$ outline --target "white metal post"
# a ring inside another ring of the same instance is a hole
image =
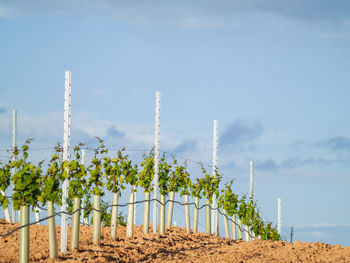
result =
[[[14,156],[14,152],[16,148],[16,144],[17,130],[17,112],[18,111],[14,110],[12,112],[12,144],[13,158],[15,158]],[[15,223],[16,221],[16,212],[13,205],[13,199],[12,202],[12,223]],[[12,183],[12,195],[14,194],[13,187],[14,187]],[[15,173],[15,168],[13,168],[12,172]]]
[[[84,165],[85,165],[85,156],[86,154],[85,149],[82,149],[81,152],[81,164]]]
[[[13,112],[13,124],[14,122],[13,127],[14,132],[13,139],[13,149],[15,149],[16,145],[16,130],[17,114],[15,110]],[[38,225],[40,225],[40,210],[39,208],[35,206],[34,208],[35,214],[35,219]]]
[[[214,120],[213,125],[213,176],[217,175],[216,174],[217,166],[217,160],[218,140],[218,121],[216,120]],[[218,211],[217,201],[216,198],[217,198],[215,194],[213,196],[213,208],[215,209],[213,213],[212,214],[212,226],[213,232],[215,235],[219,235],[219,230]]]
[[[63,155],[63,161],[69,161],[70,141],[70,119],[71,97],[71,71],[65,71],[65,93],[64,116],[64,122]],[[64,255],[67,251],[67,214],[62,213],[61,218],[61,251]],[[62,190],[62,204],[61,211],[63,212],[67,212],[68,185],[69,182],[66,178],[63,183]]]
[[[279,235],[281,235],[281,198],[278,198],[278,221],[277,230]]]
[[[156,98],[155,119],[155,140],[154,161],[154,176],[153,185],[154,193],[153,212],[153,233],[156,234],[157,232],[157,212],[158,204],[156,200],[158,200],[158,191],[159,161],[159,147],[160,127],[160,92],[156,90]]]
[[[253,201],[253,189],[254,173],[254,164],[252,160],[250,163],[250,200]]]
[[[253,161],[250,161],[250,200],[252,203],[253,199],[253,194],[254,178],[254,165]],[[248,240],[251,240],[253,235],[252,230],[247,227],[246,227],[249,232],[250,235],[247,234]]]

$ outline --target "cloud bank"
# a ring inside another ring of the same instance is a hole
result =
[[[230,145],[237,145],[237,144],[250,142],[258,137],[263,133],[263,129],[262,125],[258,122],[252,124],[245,121],[239,120],[235,120],[234,122],[230,124],[226,130],[220,135],[219,142],[220,143],[222,147],[226,147]]]
[[[114,15],[117,19],[127,21],[139,23],[145,23],[155,21],[171,21],[175,23],[196,26],[205,26],[210,27],[222,24],[229,24],[240,15],[245,14],[265,14],[282,17],[291,20],[305,22],[325,22],[336,23],[349,21],[350,17],[350,2],[346,0],[286,0],[282,1],[276,0],[220,0],[216,1],[204,0],[182,0],[178,1],[164,0],[125,1],[119,0],[54,0],[50,1],[38,0],[29,1],[19,0],[0,0],[0,17],[43,15],[51,15],[83,11],[93,14],[100,12],[108,12]]]
[[[172,151],[176,154],[191,153],[196,149],[197,145],[197,141],[195,140],[185,140],[176,147],[174,147],[176,148]]]
[[[325,142],[321,144],[334,151],[350,151],[350,138],[349,138],[342,136],[337,136],[329,139]]]
[[[3,107],[0,107],[0,114],[4,114],[7,113],[7,108]]]

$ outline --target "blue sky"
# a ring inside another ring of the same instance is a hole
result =
[[[277,222],[277,196],[282,198],[284,235],[288,236],[289,226],[295,226],[295,240],[320,241],[350,245],[348,240],[350,209],[347,200],[348,195],[350,155],[350,125],[348,119],[350,90],[348,69],[350,65],[350,3],[344,0],[276,1],[271,0],[197,1],[118,1],[102,0],[0,1],[0,149],[7,149],[11,144],[11,110],[18,109],[18,142],[23,143],[26,138],[34,138],[33,147],[53,147],[63,136],[64,70],[72,70],[72,143],[85,142],[89,147],[94,145],[93,136],[102,136],[110,148],[116,149],[124,145],[131,149],[149,149],[153,143],[155,90],[161,90],[161,150],[186,158],[211,163],[213,119],[217,119],[219,124],[219,148],[218,165],[225,175],[225,180],[235,178],[236,186],[243,194],[248,192],[249,161],[255,161],[255,196],[266,218]],[[34,159],[44,158],[48,153],[36,151],[32,153]],[[201,175],[197,166],[190,168],[194,177]]]

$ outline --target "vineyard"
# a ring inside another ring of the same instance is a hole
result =
[[[0,220],[0,251],[0,262],[9,262],[18,261],[24,263],[31,261],[40,262],[54,261],[87,262],[104,262],[113,261],[130,262],[141,261],[152,262],[177,261],[210,262],[215,261],[244,262],[249,259],[261,261],[276,260],[275,251],[279,251],[277,258],[283,260],[290,256],[291,261],[310,260],[320,261],[322,253],[326,258],[333,253],[341,252],[340,256],[333,257],[334,261],[342,261],[346,258],[350,258],[350,251],[325,244],[303,245],[281,242],[280,213],[278,228],[271,222],[264,220],[260,210],[253,197],[253,162],[250,163],[250,195],[238,195],[234,190],[234,181],[222,181],[225,177],[217,165],[217,120],[214,121],[213,162],[211,173],[207,169],[208,165],[201,162],[195,162],[201,176],[196,177],[190,174],[187,159],[181,162],[174,156],[164,152],[159,154],[159,115],[160,93],[157,91],[156,108],[155,145],[150,151],[144,151],[141,159],[135,160],[129,156],[125,147],[115,151],[107,148],[103,139],[96,137],[97,147],[90,148],[81,143],[72,148],[69,145],[70,137],[70,72],[66,71],[66,78],[64,136],[63,145],[57,144],[47,158],[39,162],[31,161],[31,138],[20,147],[16,147],[16,124],[13,125],[13,148],[7,151],[12,156],[0,164],[0,204],[4,210],[5,220]],[[180,207],[183,214],[184,228],[177,227],[174,218],[174,206]],[[219,217],[224,227],[224,239],[219,235]],[[92,159],[85,160],[85,150],[93,151]],[[136,192],[141,193],[144,198],[136,200]],[[136,212],[136,205],[143,208],[143,213]],[[40,212],[45,211],[47,216],[40,218]],[[127,210],[125,217],[121,211],[124,206]],[[31,214],[35,214],[35,220],[30,220]],[[149,213],[153,203],[153,216]],[[202,227],[204,233],[200,233],[198,226]],[[19,215],[18,225],[15,210]],[[62,224],[55,225],[59,218]],[[15,124],[16,116],[15,110],[13,119]],[[138,226],[135,220],[142,221]],[[299,255],[306,251],[306,256]]]
[[[118,229],[125,226],[125,238],[134,238],[136,219],[136,204],[143,206],[142,234],[148,235],[152,226],[154,235],[165,235],[177,225],[173,218],[174,205],[182,207],[184,211],[185,233],[198,233],[198,227],[204,221],[205,234],[219,237],[219,215],[223,219],[226,238],[230,239],[229,222],[232,227],[232,240],[243,239],[250,241],[255,239],[266,240],[277,240],[281,238],[278,232],[271,222],[264,222],[254,201],[251,193],[250,198],[239,196],[232,189],[233,181],[227,182],[223,185],[221,172],[217,169],[217,121],[214,120],[213,170],[210,174],[203,163],[199,162],[197,168],[201,170],[202,176],[195,178],[190,175],[186,159],[182,164],[174,157],[164,153],[160,156],[159,149],[160,92],[156,91],[155,145],[150,151],[144,152],[141,161],[132,160],[124,147],[116,151],[109,152],[102,138],[96,137],[97,148],[87,148],[82,142],[71,149],[70,142],[71,71],[65,71],[65,96],[63,145],[57,144],[50,156],[39,162],[31,161],[31,139],[26,140],[22,147],[17,147],[16,139],[17,113],[13,110],[13,136],[12,149],[8,150],[9,160],[0,163],[0,204],[3,208],[6,222],[15,227],[0,232],[0,236],[6,244],[11,236],[19,233],[18,246],[19,262],[28,262],[31,247],[29,229],[42,222],[47,225],[47,234],[48,258],[55,259],[59,257],[58,249],[60,246],[61,256],[66,255],[69,242],[71,251],[78,250],[81,238],[81,227],[91,226],[92,244],[100,247],[103,227],[108,227],[111,240],[116,240],[121,237]],[[93,156],[86,162],[84,152],[89,149],[93,151]],[[127,214],[125,218],[118,208],[127,206]],[[136,191],[143,193],[144,198],[136,201]],[[46,211],[47,216],[40,219],[40,211]],[[31,210],[35,215],[35,220],[30,222]],[[205,210],[205,217],[199,217],[201,209]],[[16,211],[19,215],[19,226],[16,225]],[[151,202],[153,206],[152,223],[150,212]],[[55,227],[58,217],[61,221],[60,226]],[[120,203],[123,198],[130,201]],[[56,233],[60,231],[60,240]],[[113,202],[108,203],[105,197]]]
[[[226,0],[222,1],[120,0],[0,0],[0,48],[0,263],[142,262],[191,263],[300,263],[350,263],[350,209],[346,199],[350,182],[350,123],[345,115],[350,105],[350,75],[346,69],[350,67],[350,0],[319,1]]]
[[[204,177],[192,181],[186,167],[186,163],[181,164],[174,158],[167,160],[165,154],[160,158],[159,167],[159,182],[160,200],[150,199],[150,194],[153,190],[152,184],[154,173],[154,151],[144,154],[143,161],[138,164],[134,163],[125,152],[125,148],[120,149],[115,156],[111,157],[101,138],[97,138],[99,145],[94,151],[94,155],[90,164],[82,164],[81,153],[82,144],[74,147],[74,154],[70,161],[62,161],[62,147],[58,144],[44,172],[42,162],[35,164],[28,161],[29,146],[31,141],[27,140],[23,146],[14,150],[14,158],[7,163],[1,163],[0,175],[1,190],[4,194],[12,181],[14,186],[12,197],[0,194],[0,202],[5,211],[12,200],[14,209],[20,211],[20,225],[16,230],[20,230],[20,259],[28,262],[29,238],[29,226],[38,222],[29,223],[29,216],[30,208],[45,207],[48,211],[48,217],[40,220],[48,220],[49,250],[50,257],[55,259],[58,255],[58,249],[55,222],[54,217],[63,213],[54,211],[55,206],[62,206],[62,185],[65,179],[69,179],[68,198],[68,215],[72,216],[70,240],[70,250],[79,249],[79,235],[80,221],[92,223],[92,240],[95,245],[100,245],[101,239],[101,225],[110,226],[110,235],[113,240],[117,238],[117,225],[126,225],[126,237],[134,237],[134,228],[133,224],[134,212],[133,206],[137,203],[144,204],[143,234],[148,234],[150,226],[150,202],[155,201],[159,203],[159,234],[163,234],[171,229],[174,202],[185,207],[185,228],[187,232],[191,233],[189,207],[192,206],[194,211],[192,232],[197,232],[198,226],[198,210],[205,208],[205,228],[207,234],[211,234],[210,214],[213,207],[211,206],[213,195],[218,197],[218,212],[223,217],[226,237],[230,237],[228,230],[228,221],[232,223],[233,239],[236,239],[236,224],[238,237],[242,240],[242,233],[247,230],[243,228],[242,223],[249,228],[248,233],[250,239],[258,238],[262,240],[279,240],[280,236],[270,222],[263,222],[259,214],[256,203],[244,196],[240,197],[232,191],[232,181],[219,188],[222,176],[216,171],[213,176],[208,173],[203,164],[199,164]],[[126,204],[129,208],[126,223],[118,212],[118,198],[127,186],[131,187],[130,202]],[[141,188],[145,197],[142,201],[134,202],[134,192],[136,187]],[[111,205],[102,207],[104,203],[102,199],[108,192],[113,195],[113,201]],[[199,206],[199,201],[202,197],[207,200],[205,205]],[[167,220],[165,225],[165,212],[168,207]],[[182,201],[174,200],[177,195]],[[194,202],[189,202],[190,197],[194,198]],[[106,212],[111,206],[111,213]],[[4,238],[7,234],[0,234]]]

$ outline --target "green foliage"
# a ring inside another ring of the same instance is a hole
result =
[[[126,220],[126,216],[123,215],[122,212],[119,212],[117,219],[117,223],[120,225],[125,226],[127,225]]]
[[[272,240],[277,241],[275,240],[280,240],[281,238],[276,229],[276,227],[274,227],[273,228],[272,223],[268,222],[262,229],[262,231],[261,236],[262,240]]]
[[[108,151],[100,138],[96,137],[99,145],[95,152],[90,165],[87,169],[80,162],[80,145],[74,148],[74,158],[69,162],[61,163],[60,158],[61,145],[56,146],[56,153],[51,157],[46,174],[42,178],[42,162],[36,166],[27,161],[30,140],[27,140],[20,150],[14,149],[14,160],[6,164],[0,164],[0,190],[5,191],[12,179],[14,186],[13,200],[14,208],[18,210],[23,205],[29,205],[36,206],[38,201],[43,202],[52,201],[57,204],[61,204],[62,191],[60,187],[60,181],[69,180],[68,212],[72,210],[72,203],[73,197],[83,198],[84,215],[87,219],[92,211],[91,194],[103,196],[104,176],[107,181],[106,186],[108,191],[119,193],[125,188],[124,183],[143,188],[145,193],[153,191],[152,183],[154,175],[154,154],[153,149],[148,155],[144,155],[140,165],[141,169],[139,173],[137,165],[133,165],[124,152],[125,147],[118,151],[117,158],[108,158]],[[179,192],[181,196],[191,194],[192,197],[205,198],[212,202],[213,195],[217,195],[219,206],[227,211],[229,216],[237,214],[242,223],[250,227],[253,232],[264,240],[277,240],[281,238],[276,229],[270,222],[266,223],[261,219],[257,205],[251,200],[247,200],[246,196],[239,198],[232,190],[233,181],[227,183],[219,192],[219,185],[222,177],[216,169],[214,175],[210,175],[201,163],[200,167],[204,177],[196,179],[195,183],[191,182],[186,163],[180,166],[175,158],[172,164],[167,163],[164,154],[159,161],[159,184],[160,194],[167,195],[170,191]],[[110,226],[111,216],[107,209],[108,204],[101,199],[101,219],[104,226]],[[0,205],[6,208],[8,204],[7,198],[0,194]],[[126,225],[125,217],[119,212],[118,224]],[[11,179],[11,167],[17,170]],[[87,171],[90,175],[87,181]]]
[[[233,181],[228,182],[230,183],[226,183],[224,189],[221,190],[221,195],[219,196],[218,203],[220,207],[227,211],[229,216],[234,216],[232,215],[237,214],[242,223],[248,226],[257,236],[261,236],[262,240],[280,240],[280,237],[277,232],[276,228],[273,227],[271,223],[265,224],[261,218],[260,219],[259,211],[256,204],[252,200],[246,201],[246,195],[239,199],[237,195],[232,191],[232,187]],[[202,167],[203,174],[205,174],[205,178],[196,179],[199,186],[203,181],[210,181],[209,176]]]
[[[118,193],[123,189],[125,189],[125,186],[123,184],[124,180],[123,173],[123,164],[127,158],[127,155],[123,155],[123,151],[125,150],[124,146],[122,149],[118,151],[117,156],[117,157],[112,159],[107,156],[104,159],[103,165],[104,169],[105,176],[107,180],[106,186],[108,191],[112,191],[114,193]]]
[[[101,214],[101,221],[103,226],[110,226],[111,224],[111,214],[107,209],[108,204],[105,201],[101,200],[100,207],[102,211]]]
[[[184,166],[180,165],[177,164],[176,168],[175,166],[175,175],[177,179],[177,182],[179,186],[180,192],[180,196],[187,195],[191,194],[190,193],[190,190],[192,186],[192,184],[189,173],[187,171],[187,164],[185,161]]]
[[[168,178],[168,191],[171,192],[178,192],[180,189],[180,185],[177,179],[177,175],[175,171],[177,170],[173,169],[172,170]],[[176,167],[177,165],[177,161],[174,157],[173,160],[173,165],[169,167]]]
[[[136,163],[133,167],[132,162],[133,161],[126,159],[128,158],[127,154],[123,160],[122,160],[121,164],[121,168],[123,172],[124,177],[126,182],[131,185],[134,186],[137,184],[138,180],[137,173],[138,175],[138,169]],[[136,191],[136,189],[131,190],[134,191]]]
[[[47,201],[51,201],[54,203],[61,205],[62,194],[62,190],[60,186],[60,181],[62,178],[62,165],[59,158],[59,153],[61,150],[59,146],[59,144],[56,148],[56,151],[52,156],[48,165],[47,171],[43,178],[42,179],[42,183],[41,194],[39,198],[39,201],[45,204]]]
[[[262,240],[280,240],[281,238],[277,231],[276,227],[273,226],[271,222],[265,223],[263,221],[260,217],[259,212],[256,207],[256,203],[251,202],[247,204],[247,211],[248,217],[247,215],[246,219],[250,225],[252,230],[256,235],[261,236]]]
[[[243,198],[240,202],[239,206],[238,215],[239,217],[243,223],[244,224],[250,227],[251,225],[252,227],[252,222],[254,218],[255,212],[254,214],[256,205],[254,203],[250,202],[245,202],[245,198]]]
[[[160,160],[159,165],[159,179],[158,181],[159,191],[161,195],[167,195],[169,191],[168,187],[170,176],[169,176],[171,169],[172,166],[170,165],[166,162],[165,155],[163,154]]]
[[[10,163],[7,163],[3,164],[0,162],[1,167],[0,168],[0,190],[4,192],[4,194],[6,190],[10,184],[11,180],[11,170]],[[0,195],[0,205],[2,205],[5,209],[8,207],[9,201],[7,197],[1,194]]]
[[[100,157],[102,154],[106,154],[109,152],[108,151],[103,143],[103,140],[98,137],[96,137],[100,145],[99,146],[95,151],[94,156],[91,161],[91,164],[88,169],[90,174],[90,177],[88,181],[88,186],[90,190],[92,186],[91,194],[103,196],[104,195],[103,188],[104,187],[103,178],[104,173],[103,173],[101,161],[103,159]]]
[[[253,232],[258,236],[261,236],[261,240],[280,240],[280,236],[277,232],[276,228],[272,226],[272,223],[265,223],[260,217],[259,211],[256,204],[252,201],[247,202],[245,196],[237,201],[238,206],[238,210],[236,212],[238,216],[242,223],[250,227]],[[224,197],[220,200],[225,200],[228,198]]]
[[[229,216],[231,216],[237,213],[238,203],[238,196],[233,192],[231,187],[233,183],[233,180],[226,184],[225,183],[225,188],[221,190],[221,194],[222,193],[219,198],[218,201],[219,206],[226,210]]]
[[[265,224],[261,218],[260,219],[259,211],[255,211],[255,214],[252,221],[253,221],[251,228],[254,233],[258,236],[263,234],[263,229],[265,226]]]
[[[91,201],[91,193],[89,192],[87,192],[82,201],[82,206],[88,209],[84,209],[83,217],[85,218],[89,218],[90,214],[92,213],[92,209],[93,205]]]
[[[202,198],[203,193],[204,189],[204,182],[203,178],[196,178],[196,183],[192,183],[190,188],[191,196],[193,197]]]
[[[75,146],[74,149],[74,159],[73,159],[69,162],[65,161],[63,164],[63,177],[68,179],[69,182],[68,195],[71,200],[75,197],[83,198],[84,195],[86,195],[89,189],[86,178],[87,176],[87,172],[84,164],[81,163],[80,148],[84,144],[79,144],[79,146]]]
[[[219,196],[219,185],[222,177],[215,169],[215,173],[214,175],[210,175],[204,167],[202,163],[200,163],[201,169],[204,176],[205,177],[200,179],[202,179],[201,183],[203,186],[203,194],[211,203],[212,201],[213,195]]]
[[[101,201],[100,207],[102,211],[101,214],[101,221],[103,226],[108,227],[111,225],[111,214],[109,210],[108,208],[107,210],[108,205],[109,204],[102,200]],[[126,219],[122,212],[119,212],[117,219],[117,224],[119,225],[126,226]],[[93,222],[93,218],[92,216],[90,223],[92,224]]]
[[[142,161],[140,165],[143,169],[139,172],[139,179],[137,183],[137,186],[139,186],[143,188],[145,192],[149,192],[153,191],[152,180],[153,180],[154,172],[154,153],[152,149],[148,155],[143,155],[144,160]]]
[[[22,147],[22,155],[19,159],[19,151],[14,151],[15,158],[11,163],[11,168],[15,168],[17,173],[13,174],[12,181],[14,185],[13,204],[15,210],[19,210],[20,206],[29,205],[36,206],[39,198],[41,194],[41,179],[42,171],[41,167],[42,163],[41,161],[37,166],[27,161],[28,155],[28,151],[31,140],[27,140]]]
[[[143,156],[144,160],[142,161],[140,165],[143,169],[139,172],[139,176],[138,180],[137,185],[143,188],[145,192],[149,192],[153,191],[153,187],[152,183],[154,175],[154,153],[153,148],[148,155]],[[171,165],[167,163],[165,159],[165,155],[163,155],[160,160],[159,165],[159,178],[158,183],[160,194],[167,195],[169,191],[168,186],[170,175]]]

